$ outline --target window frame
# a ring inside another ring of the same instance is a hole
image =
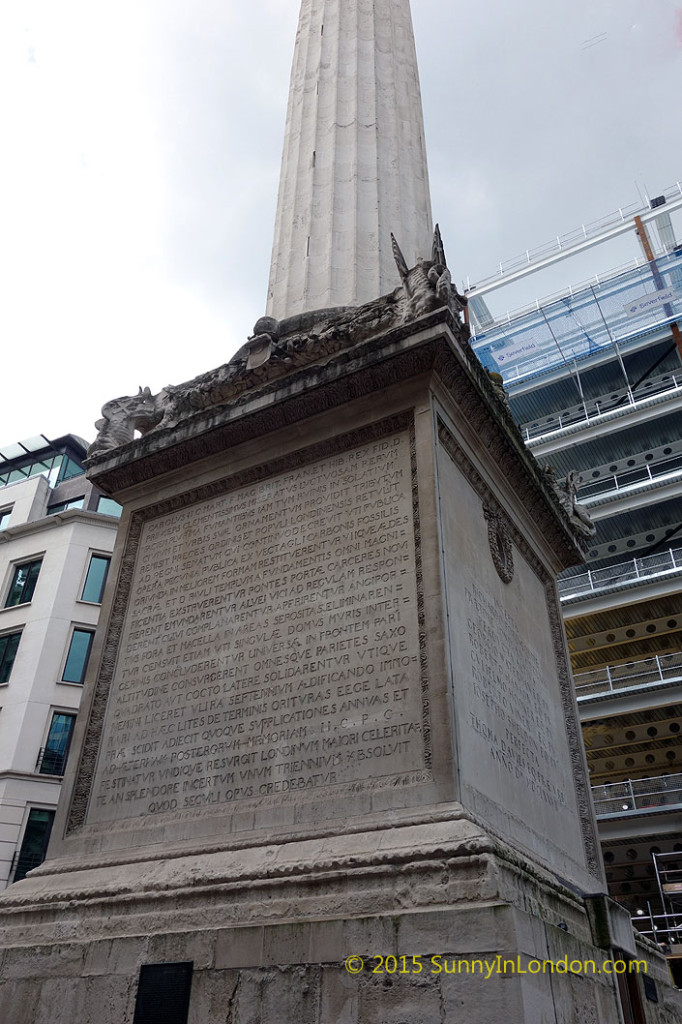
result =
[[[66,652],[62,662],[61,672],[58,681],[63,684],[82,687],[86,676],[93,645],[96,626],[91,624],[77,623],[72,623],[66,648]],[[82,633],[87,633],[90,637],[85,657],[82,668],[81,679],[77,680],[64,678],[67,668],[74,640],[74,637],[77,632]]]
[[[81,582],[79,602],[88,605],[96,607],[100,607],[102,603],[102,599],[111,567],[112,553],[98,550],[91,549],[86,563],[86,567]],[[108,562],[100,592],[100,597],[98,601],[93,601],[88,599],[84,596],[92,563],[94,558],[105,560]]]
[[[63,777],[69,755],[74,733],[77,716],[77,709],[52,707],[46,731],[44,735],[44,741],[40,749],[36,766],[36,774],[54,777]],[[73,719],[67,738],[63,755],[54,750],[50,752],[57,757],[63,757],[63,761],[60,766],[62,770],[58,772],[54,771],[44,770],[49,741],[56,716],[61,716]]]
[[[14,507],[14,504],[10,504],[5,506],[0,507],[0,531],[9,528],[9,521],[11,518]]]
[[[97,500],[97,505],[95,511],[99,514],[108,516],[112,518],[120,519],[123,511],[122,506],[108,495],[100,494]],[[100,510],[100,505],[103,500],[106,501],[110,501],[119,506],[121,511],[116,515],[109,512],[104,512]]]
[[[69,510],[82,510],[85,502],[85,494],[71,499],[67,499],[64,501],[47,506],[46,513],[49,516],[56,515]]]
[[[33,599],[44,560],[44,552],[39,554],[20,559],[10,564],[11,574],[9,584],[5,593],[5,599],[3,605],[3,609],[15,608],[20,607],[31,603]],[[28,579],[25,582],[22,588],[21,599],[17,602],[9,603],[17,578],[19,571],[26,566],[31,566],[37,563],[39,565],[29,598],[25,601],[24,596]]]
[[[75,459],[67,451],[63,452],[57,479],[57,485],[85,474],[85,468]],[[71,470],[74,466],[77,472]]]
[[[56,814],[56,807],[30,803],[26,807],[26,812],[15,854],[16,860],[13,867],[11,877],[8,881],[8,885],[21,880],[25,877],[27,872],[44,862],[47,851]],[[23,871],[19,878],[16,877],[29,823],[33,811],[42,812],[52,816],[48,824],[42,845],[42,860],[32,864]]]
[[[6,656],[7,646],[0,656],[0,686],[10,685],[9,683],[13,669],[23,630],[22,628],[0,633],[0,646],[3,640],[9,640],[14,637],[18,637],[17,642],[6,679],[2,679],[3,671],[6,661]]]

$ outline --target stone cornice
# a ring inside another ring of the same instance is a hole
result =
[[[47,516],[0,531],[0,543],[7,543],[14,539],[40,532],[49,529],[80,523],[111,528],[115,533],[119,522],[118,518],[91,511],[73,509]]]
[[[157,477],[187,464],[339,406],[411,378],[435,371],[485,446],[493,453],[520,499],[535,512],[541,532],[556,553],[562,569],[585,559],[584,543],[575,534],[532,455],[527,450],[516,425],[469,346],[462,339],[462,326],[446,306],[368,340],[343,349],[243,393],[233,400],[187,416],[177,426],[154,430],[141,438],[90,460],[88,475],[102,489],[114,495],[152,476]]]
[[[406,378],[431,369],[434,357],[428,352],[418,352],[422,341],[432,339],[433,329],[443,325],[453,337],[462,330],[449,308],[443,307],[356,344],[310,344],[304,363],[283,373],[281,366],[273,379],[260,380],[256,371],[251,387],[224,401],[185,415],[177,426],[155,428],[143,437],[87,460],[88,477],[109,493],[114,493],[148,477],[177,467],[181,450],[183,460],[196,459],[315,414]],[[397,359],[389,368],[382,364]],[[360,381],[356,376],[360,371],[364,375]],[[170,449],[175,453],[168,459]]]
[[[245,859],[243,851],[218,849],[170,857],[89,864],[48,862],[1,896],[0,910],[3,926],[9,927],[30,908],[57,915],[72,900],[87,902],[88,914],[98,918],[104,910],[115,934],[125,934],[133,915],[158,914],[171,900],[176,913],[190,911],[206,898],[221,917],[237,912],[241,919],[261,920],[264,901],[268,902],[267,919],[280,917],[276,902],[296,897],[301,914],[306,917],[305,900],[315,900],[321,885],[342,910],[350,881],[359,888],[366,911],[393,912],[397,906],[394,891],[396,883],[418,876],[421,884],[437,888],[442,898],[444,873],[452,878],[447,888],[447,903],[462,899],[495,900],[504,893],[511,896],[519,879],[579,910],[577,896],[550,872],[523,859],[512,847],[482,830],[468,815],[454,815],[406,827],[399,823],[387,830],[355,833],[356,849],[344,836],[314,841],[297,839],[283,846],[259,845]],[[87,921],[80,920],[76,926],[87,931]],[[314,901],[308,913],[317,914]]]

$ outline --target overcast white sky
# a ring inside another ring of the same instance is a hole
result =
[[[154,392],[222,363],[241,345],[264,310],[289,75],[299,3],[291,0],[1,0],[0,15],[1,158],[0,163],[0,444],[43,432],[50,438],[70,431],[90,439],[102,402],[149,384]],[[639,191],[655,195],[682,178],[682,0],[484,0],[467,5],[438,0],[411,0],[425,113],[434,217],[440,221],[454,279],[485,277],[502,260],[637,200]],[[574,282],[563,268],[547,290]]]

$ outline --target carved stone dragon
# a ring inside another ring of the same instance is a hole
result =
[[[98,435],[88,454],[96,447],[98,454],[112,450],[133,440],[137,430],[142,436],[159,423],[162,415],[157,404],[158,396],[152,395],[149,387],[140,387],[136,396],[123,396],[106,402],[102,408],[102,418],[95,423]]]
[[[436,225],[430,260],[419,259],[415,267],[409,269],[395,238],[391,236],[394,255],[401,283],[393,292],[358,307],[339,307],[307,312],[278,321],[270,317],[262,317],[255,324],[253,334],[228,363],[178,386],[169,385],[153,396],[149,388],[139,389],[138,395],[119,398],[106,403],[96,424],[98,435],[88,451],[88,457],[101,455],[133,440],[136,431],[141,434],[174,426],[198,411],[223,404],[262,383],[379,335],[443,306],[450,308],[460,322],[461,341],[468,344],[468,326],[461,320],[467,301],[452,284],[439,229]]]
[[[556,479],[554,469],[549,466],[543,469],[547,481],[558,499],[560,504],[566,513],[575,531],[585,538],[592,538],[596,533],[596,528],[586,507],[577,502],[577,495],[579,484],[578,478],[580,474],[575,470],[570,470],[562,484]]]

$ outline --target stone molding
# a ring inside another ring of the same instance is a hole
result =
[[[306,337],[305,359],[301,355],[301,365],[289,362],[285,371],[261,380],[255,372],[248,388],[208,407],[188,411],[181,422],[173,426],[160,425],[140,438],[87,458],[88,476],[110,494],[178,467],[178,444],[183,445],[183,462],[191,462],[338,406],[375,392],[391,383],[429,371],[433,364],[433,353],[421,346],[408,345],[414,336],[443,324],[457,337],[463,328],[449,308],[441,307],[432,312],[410,320],[367,339],[361,335],[350,344],[347,339],[334,338],[325,344],[314,334]],[[212,379],[220,372],[219,368],[188,383]],[[393,358],[389,373],[385,359],[387,351]]]
[[[469,346],[460,340],[461,325],[449,307],[444,307],[343,350],[328,358],[289,372],[287,376],[255,387],[227,404],[196,412],[176,427],[160,428],[133,442],[89,460],[88,476],[102,489],[114,495],[151,477],[175,471],[180,463],[193,462],[368,395],[406,379],[435,371],[470,425],[493,456],[524,503],[536,511],[541,532],[561,560],[561,569],[582,561],[586,555],[586,539],[573,531],[569,518],[523,440],[516,424]]]
[[[586,538],[575,531],[568,516],[533,455],[528,451],[522,436],[505,403],[501,401],[482,366],[469,346],[461,349],[468,373],[452,359],[444,358],[439,354],[434,363],[434,368],[462,417],[498,466],[526,508],[533,508],[541,533],[556,552],[561,554],[564,568],[584,560],[587,553]],[[572,557],[564,557],[568,547],[567,536],[571,538]]]
[[[73,863],[60,872],[35,871],[28,879],[2,895],[0,910],[4,934],[25,929],[25,911],[38,912],[31,929],[56,929],[60,941],[88,937],[93,923],[98,939],[157,928],[161,915],[170,914],[176,931],[182,921],[206,927],[288,918],[295,903],[298,918],[317,918],[349,913],[348,890],[355,891],[354,908],[358,915],[404,911],[406,894],[414,886],[432,895],[428,902],[448,905],[498,899],[518,905],[522,895],[519,882],[535,891],[537,897],[561,901],[564,911],[583,917],[580,899],[556,877],[480,827],[469,817],[452,813],[449,818],[355,834],[351,844],[342,836],[312,844],[307,838],[297,839],[283,849],[261,844],[246,859],[241,851],[219,850],[186,854],[180,858],[147,859],[74,867]],[[64,918],[63,909],[77,900],[84,910],[80,916]],[[36,942],[51,941],[47,935],[36,935]]]

